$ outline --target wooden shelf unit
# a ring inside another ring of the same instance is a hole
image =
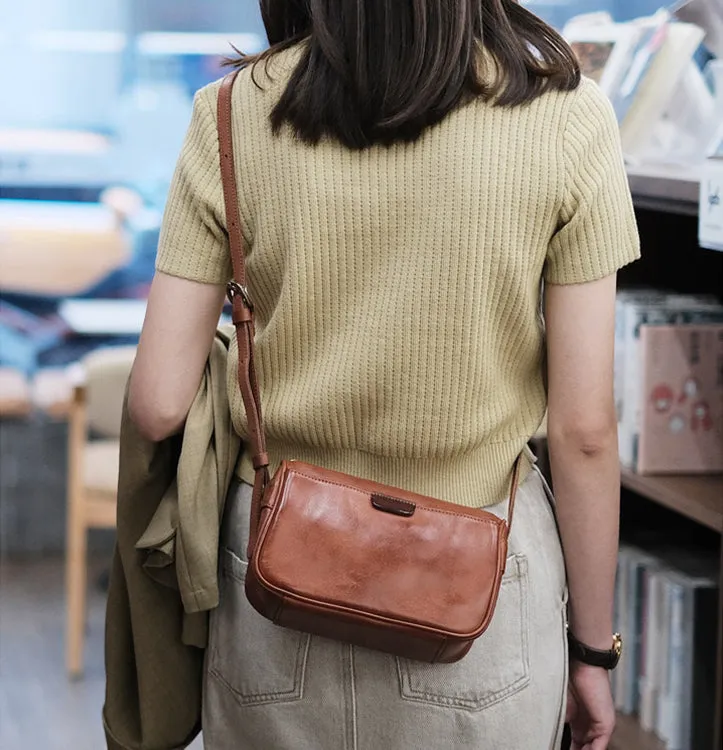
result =
[[[723,475],[675,475],[641,476],[623,467],[622,472],[622,486],[679,513],[684,516],[719,533],[723,533]]]
[[[623,467],[621,474],[622,486],[712,530],[723,535],[723,475],[699,475],[641,476]],[[612,750],[665,750],[665,746],[656,737],[642,731],[634,717],[619,716],[619,724],[612,746]],[[723,542],[722,538],[719,595],[720,603],[718,652],[717,656],[718,688],[714,750],[723,750]]]
[[[620,286],[654,286],[671,289],[681,293],[701,293],[714,294],[723,302],[723,255],[700,248],[697,239],[700,169],[663,168],[628,169],[629,182],[637,212],[643,250],[643,261],[622,271],[620,275]],[[653,501],[713,531],[723,534],[723,476],[641,476],[623,468],[621,483],[629,491]],[[665,750],[665,744],[653,734],[644,732],[635,717],[619,715],[617,728],[610,746],[611,750]],[[723,538],[721,544],[721,579],[718,664],[718,690],[714,750],[723,750]]]
[[[628,179],[636,207],[660,212],[691,216],[697,216],[699,211],[700,176],[703,170],[703,166],[699,168],[647,167],[642,169],[628,168]]]

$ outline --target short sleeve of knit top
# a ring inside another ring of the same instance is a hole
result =
[[[638,231],[623,158],[618,124],[611,104],[596,84],[584,78],[571,103],[563,136],[563,156],[566,186],[556,231],[549,245],[544,274],[546,282],[560,285],[590,282],[606,277],[640,257]]]
[[[210,101],[209,93],[216,92],[217,86],[201,89],[195,96],[192,117],[169,191],[159,243],[156,265],[157,270],[174,276],[204,283],[225,284],[231,279],[231,260],[225,228],[224,206],[219,161],[217,126],[215,103]]]

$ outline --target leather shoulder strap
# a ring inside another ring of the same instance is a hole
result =
[[[252,503],[249,554],[250,560],[256,542],[263,492],[269,480],[268,470],[269,460],[267,455],[260,396],[254,362],[254,334],[253,307],[246,284],[245,252],[241,224],[234,155],[232,109],[233,88],[238,74],[236,70],[224,78],[219,91],[217,120],[220,164],[233,275],[233,279],[228,285],[228,295],[232,305],[233,322],[236,328],[239,352],[239,364],[238,379],[247,417],[249,442],[252,450],[253,462],[256,473]],[[519,481],[521,465],[521,456],[514,466],[511,484],[507,524],[511,527]]]
[[[508,533],[511,529],[515,506],[516,498],[519,488],[522,464],[522,454],[517,459],[513,469],[509,499],[507,519]]]
[[[235,71],[224,78],[219,91],[217,116],[220,165],[233,276],[227,287],[228,296],[232,306],[232,315],[237,334],[238,350],[238,381],[247,416],[248,439],[251,449],[254,468],[256,473],[252,501],[249,547],[249,560],[253,553],[258,533],[262,496],[269,479],[268,469],[269,459],[267,455],[260,396],[254,361],[254,328],[253,307],[246,283],[245,252],[241,224],[234,155],[232,110],[233,112],[233,87],[239,71]]]
[[[217,119],[220,163],[229,241],[234,281],[240,286],[245,287],[246,281],[245,256],[241,228],[237,180],[235,173],[232,116],[232,104],[233,88],[239,71],[235,71],[223,79],[219,92]]]

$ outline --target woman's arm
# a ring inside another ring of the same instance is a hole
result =
[[[190,281],[158,272],[153,280],[144,324],[130,382],[129,409],[131,417],[145,437],[159,442],[182,428],[196,393],[211,347],[223,305],[224,286]]]
[[[546,292],[546,315],[549,383],[548,440],[560,528],[567,569],[570,597],[570,627],[577,639],[594,648],[608,650],[612,647],[612,621],[614,582],[618,549],[620,474],[613,386],[613,369],[616,278],[614,275],[595,282],[566,286],[548,285]]]

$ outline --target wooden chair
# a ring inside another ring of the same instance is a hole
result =
[[[66,659],[68,673],[71,678],[79,677],[83,672],[86,619],[87,571],[87,530],[94,528],[115,528],[119,463],[119,440],[124,392],[135,354],[135,348],[123,347],[99,350],[87,356],[78,369],[68,414],[69,426],[66,552],[66,604],[67,608]]]
[[[69,417],[74,395],[73,368],[47,368],[39,371],[33,379],[31,387],[32,402],[35,409],[52,420],[67,421]]]
[[[26,376],[19,371],[12,368],[0,367],[0,418],[20,418],[29,415],[32,409],[29,384]]]

